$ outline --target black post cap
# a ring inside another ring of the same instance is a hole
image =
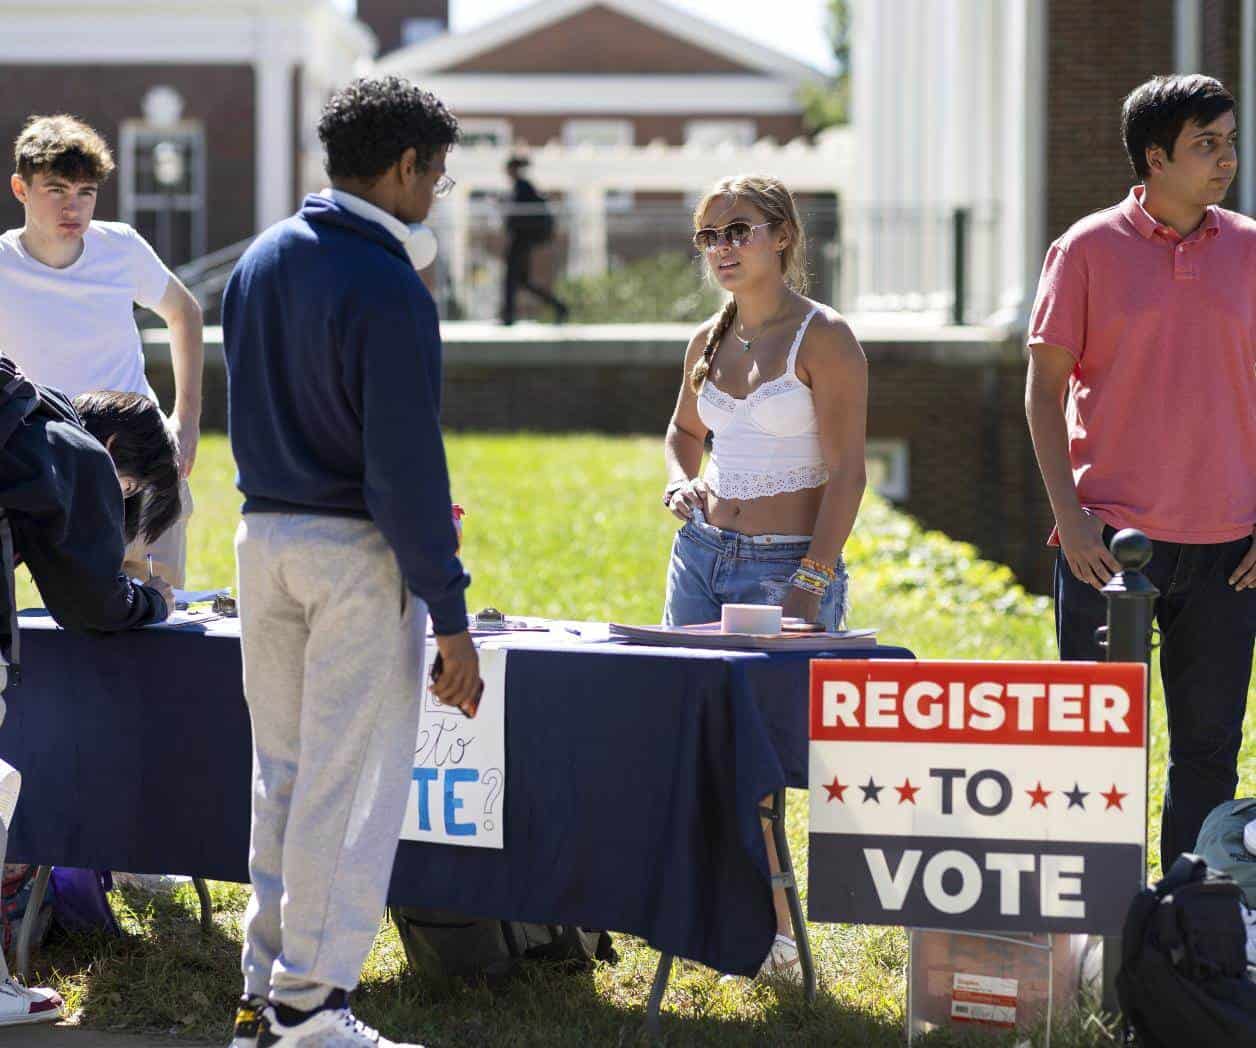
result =
[[[1124,571],[1140,571],[1151,559],[1153,552],[1152,541],[1138,529],[1128,528],[1117,532],[1110,544],[1110,550]]]

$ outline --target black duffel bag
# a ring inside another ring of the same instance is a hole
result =
[[[1125,1023],[1126,1042],[1144,1048],[1256,1048],[1256,982],[1247,963],[1245,926],[1239,909],[1243,894],[1231,877],[1210,869],[1200,857],[1183,853],[1156,887],[1142,890],[1131,903],[1124,926],[1122,964],[1115,983]]]
[[[483,981],[492,986],[512,976],[523,961],[535,960],[559,963],[575,971],[588,970],[597,961],[618,961],[609,933],[570,925],[550,925],[472,918],[446,911],[415,907],[391,907],[389,911],[397,929],[412,970],[440,978],[453,976],[470,982]]]

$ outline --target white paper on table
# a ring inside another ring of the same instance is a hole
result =
[[[0,821],[6,833],[11,826],[21,786],[21,773],[4,761],[0,759]]]
[[[440,704],[428,687],[430,668],[437,652],[435,642],[428,641],[418,729],[408,800],[400,836],[404,840],[499,849],[504,848],[503,826],[505,783],[505,682],[508,651],[482,648],[478,651],[480,672],[485,687],[475,719],[466,718],[458,709]]]

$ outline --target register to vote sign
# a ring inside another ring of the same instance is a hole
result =
[[[809,915],[811,920],[993,930],[1119,932],[1130,898],[1143,885],[1146,817],[1146,738],[1145,669],[1141,664],[920,662],[814,660],[811,665]]]
[[[507,651],[479,648],[480,673],[485,685],[476,718],[466,718],[458,709],[440,704],[424,682],[409,796],[400,836],[402,840],[502,849],[505,802],[505,686]],[[437,648],[430,642],[424,666],[431,667]]]

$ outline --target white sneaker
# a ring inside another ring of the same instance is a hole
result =
[[[257,1044],[259,1048],[423,1048],[416,1044],[393,1042],[381,1037],[378,1032],[356,1019],[349,1008],[335,1010],[325,1009],[316,1013],[297,1025],[286,1027],[278,1019],[273,1007],[267,1007]]]
[[[769,952],[758,973],[757,979],[773,981],[781,981],[801,985],[803,980],[800,960],[796,943],[792,938],[778,933]]]
[[[26,988],[10,977],[0,981],[0,1026],[55,1021],[63,1017],[65,1004],[59,994],[49,988]]]

